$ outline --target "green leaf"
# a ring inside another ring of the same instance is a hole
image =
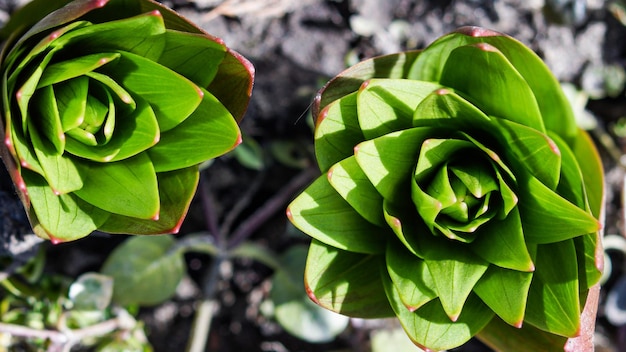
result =
[[[227,50],[226,55],[220,65],[217,73],[207,90],[213,94],[230,112],[237,122],[241,121],[247,108],[251,96],[255,70],[253,65],[241,55],[231,50]]]
[[[284,267],[274,252],[257,242],[245,241],[236,246],[236,247],[228,251],[228,256],[232,258],[245,258],[252,259],[261,263],[276,271],[280,270]],[[306,251],[301,257],[303,265],[306,257]],[[301,269],[300,274],[304,273],[304,268]],[[302,284],[302,277],[298,283]]]
[[[361,168],[381,195],[386,199],[403,198],[408,194],[410,185],[409,178],[414,170],[418,154],[423,141],[433,136],[436,131],[427,127],[409,129],[391,133],[377,138],[360,143],[355,151],[355,157]]]
[[[430,195],[422,190],[414,179],[411,181],[411,199],[419,215],[429,229],[431,233],[435,233],[436,223],[436,219],[444,206],[444,202],[448,205],[456,200],[456,197],[451,199],[440,195],[442,199],[440,200]]]
[[[5,64],[6,69],[4,74],[5,78],[8,77],[8,87],[12,89],[19,80],[25,68],[32,64],[36,60],[41,60],[41,55],[45,55],[43,61],[48,61],[59,48],[53,48],[49,50],[51,44],[60,36],[75,29],[89,25],[88,21],[76,21],[58,29],[44,37],[37,43],[31,46],[15,46],[6,57]],[[40,70],[39,74],[43,73]]]
[[[82,124],[83,118],[86,111],[88,92],[89,78],[82,76],[75,79],[70,80],[66,82],[55,85],[54,92],[62,126],[64,132],[76,128]]]
[[[551,243],[556,242],[599,231],[601,224],[592,215],[574,205],[551,190],[532,176],[527,176],[526,179],[518,182],[519,211],[526,240],[531,243]]]
[[[581,308],[579,300],[579,293],[578,276],[576,260],[576,253],[573,241],[569,240],[561,242],[539,245],[537,249],[536,260],[536,269],[531,283],[526,311],[525,322],[545,331],[567,337],[573,337],[578,335],[580,331],[580,318]]]
[[[56,195],[42,177],[23,169],[21,175],[24,179],[27,189],[31,204],[31,208],[30,219],[34,228],[40,227],[44,233],[38,232],[38,235],[58,241],[68,241],[78,239],[88,235],[99,227],[109,217],[107,213],[83,201],[72,194],[68,194]]]
[[[136,234],[157,234],[178,233],[187,212],[196,190],[199,178],[198,167],[195,166],[170,172],[157,173],[157,181],[159,188],[159,197],[160,203],[158,220],[154,219],[148,219],[144,220],[113,214],[109,218],[107,222],[100,226],[100,230],[109,233]]]
[[[476,336],[487,345],[495,350],[500,351],[563,351],[566,345],[567,339],[563,337],[545,332],[538,329],[529,324],[526,324],[520,328],[513,327],[496,317],[489,322]]]
[[[488,268],[488,263],[476,256],[472,253],[454,245],[446,240],[439,243],[432,243],[428,246],[424,246],[425,256],[424,260],[432,276],[440,300],[444,310],[448,316],[452,321],[457,321],[461,313],[467,306],[466,301],[475,285]]]
[[[598,283],[602,277],[604,269],[604,252],[603,250],[601,233],[597,232],[577,237],[573,239],[575,244],[578,261],[579,282],[582,288],[589,289]]]
[[[99,101],[98,99],[92,96],[87,96],[87,104],[83,122],[79,128],[67,132],[68,133],[79,130],[93,137],[94,145],[97,145],[98,142],[95,134],[100,130],[109,113],[108,106]],[[114,115],[115,107],[113,106],[112,112],[114,121]]]
[[[486,304],[502,319],[509,324],[518,328],[522,326],[525,312],[529,289],[533,275],[532,273],[518,271],[506,269],[491,265],[474,287],[473,291],[480,297],[482,301]]]
[[[203,94],[201,89],[189,80],[169,69],[141,56],[126,52],[122,52],[122,56],[118,60],[102,67],[101,72],[111,77],[129,91],[133,97],[140,97],[146,100],[155,112],[159,125],[160,131],[164,132],[175,127],[191,115],[202,101]]]
[[[82,56],[59,62],[54,63],[46,67],[38,83],[37,89],[39,88],[69,80],[86,74],[99,68],[119,58],[121,54],[117,53],[108,53],[99,53]]]
[[[383,198],[376,190],[367,178],[352,155],[332,166],[327,175],[329,183],[350,205],[355,210],[365,219],[374,224],[380,226],[384,226],[385,224],[383,209]]]
[[[443,86],[430,82],[399,79],[372,79],[364,83],[358,92],[357,99],[358,121],[365,138],[370,139],[378,137],[388,133],[412,127],[412,118],[415,109],[422,100],[432,92]]]
[[[502,52],[524,79],[531,88],[537,101],[546,129],[557,133],[569,142],[575,139],[578,130],[571,108],[567,99],[560,88],[560,84],[543,62],[540,57],[522,43],[506,35],[478,27],[462,27],[456,31],[440,38],[427,47],[418,57],[409,74],[409,78],[433,81],[439,81],[441,72],[451,51],[460,46],[479,43],[487,43],[495,47]]]
[[[198,164],[221,155],[231,150],[239,144],[241,136],[239,128],[233,117],[213,95],[203,89],[204,95],[202,101],[195,111],[185,120],[174,128],[161,134],[159,142],[153,147],[149,149],[148,153],[154,164],[155,170],[159,172],[175,170]]]
[[[370,333],[371,345],[371,352],[388,352],[389,346],[393,346],[395,352],[416,352],[416,347],[406,334],[403,329],[399,328],[387,329],[375,329]]]
[[[278,139],[270,142],[268,147],[270,158],[284,166],[296,169],[305,169],[310,166],[311,162],[309,151],[310,144],[306,141],[301,139]]]
[[[375,254],[384,253],[387,236],[391,235],[383,228],[377,227],[363,218],[339,195],[329,183],[325,174],[315,181],[289,205],[287,212],[289,218],[294,225],[302,231],[319,241],[342,250],[359,253]]]
[[[66,154],[58,154],[52,145],[47,141],[42,139],[37,129],[33,127],[30,131],[31,140],[38,162],[42,169],[47,182],[55,193],[60,194],[64,194],[69,193],[81,188],[83,185],[83,180],[74,163]]]
[[[396,53],[377,57],[363,61],[343,71],[324,86],[318,94],[315,100],[314,115],[316,115],[329,104],[334,101],[353,92],[356,92],[364,81],[375,78],[385,78],[394,79],[407,78],[408,71],[414,61],[420,52],[418,51],[408,51],[406,52]]]
[[[266,167],[265,152],[264,150],[258,142],[252,138],[242,133],[242,143],[232,150],[232,155],[238,162],[238,163],[247,168],[258,171],[262,170]]]
[[[424,223],[422,218],[415,215],[414,205],[409,202],[395,204],[386,199],[383,201],[383,209],[386,222],[398,238],[410,252],[420,258],[424,257],[422,245],[418,240],[421,236],[432,236],[432,233]]]
[[[32,104],[34,108],[30,110],[29,123],[30,128],[37,128],[39,132],[44,133],[43,137],[53,145],[56,154],[62,154],[65,146],[65,138],[58,109],[54,92],[50,87],[38,91],[32,98]]]
[[[602,212],[604,201],[604,181],[603,168],[600,156],[589,134],[581,129],[578,129],[577,137],[571,150],[578,161],[579,166],[582,173],[588,199],[589,205],[591,212],[596,218],[600,218]]]
[[[456,202],[457,198],[450,184],[448,173],[447,163],[459,157],[459,155],[468,156],[474,156],[471,152],[474,147],[472,143],[466,141],[455,139],[427,139],[422,143],[415,169],[415,175],[412,187],[412,192],[419,200],[413,199],[418,208],[425,208],[424,213],[433,213],[427,217],[422,215],[427,224],[432,228],[435,218],[441,209],[449,206]],[[431,199],[428,206],[422,203],[424,197]],[[435,180],[429,185],[423,185],[425,180]],[[433,194],[427,194],[429,187]],[[425,191],[421,188],[427,186]]]
[[[487,261],[500,267],[515,270],[528,272],[533,271],[535,267],[532,260],[525,242],[523,229],[518,209],[513,209],[506,218],[500,220],[492,219],[480,228],[479,232],[470,247],[475,254]]]
[[[129,107],[132,111],[136,108],[136,104],[135,100],[127,90],[110,77],[106,75],[97,72],[91,71],[84,75],[102,84],[102,88],[110,95],[109,91],[115,95],[123,105],[119,106],[123,112],[129,109],[123,109],[124,105]],[[105,89],[108,88],[109,92]]]
[[[583,179],[583,174],[575,155],[560,137],[556,136],[552,136],[559,147],[563,160],[562,175],[558,190],[560,194],[581,208],[590,210],[590,201],[587,197],[588,193],[586,189],[587,184]],[[581,287],[590,288],[601,279],[604,254],[601,247],[600,233],[596,232],[578,237],[574,239],[579,265],[579,278]],[[593,145],[586,145],[592,150],[585,152],[588,159],[582,159],[586,169],[594,178],[594,183],[598,182],[602,183],[602,172],[601,164],[595,164],[598,162]],[[579,143],[577,139],[577,144],[584,144],[589,142],[585,135],[579,135],[583,140]],[[588,165],[596,166],[600,166],[592,172]],[[600,193],[602,193],[602,184],[599,184]],[[594,198],[598,195],[590,195],[590,198]],[[597,184],[591,184],[592,187],[597,187]],[[599,217],[598,213],[593,216]]]
[[[389,277],[386,274],[383,278],[383,282],[387,296],[406,333],[416,345],[433,350],[446,350],[460,346],[468,341],[482,329],[493,317],[493,312],[473,294],[469,296],[466,306],[456,322],[452,322],[443,310],[439,300],[433,300],[414,312],[407,309],[402,303],[398,294]]]
[[[177,287],[185,272],[184,256],[179,251],[169,251],[175,242],[172,236],[140,236],[130,238],[116,248],[106,260],[101,270],[102,273],[113,278],[114,282],[113,300],[118,304],[123,305],[135,304],[144,305],[156,305],[168,299],[174,295]]]
[[[224,58],[226,53],[226,49],[224,45],[205,35],[170,30],[165,31],[165,47],[161,55],[158,60],[158,63],[169,68],[174,71],[189,79],[201,87],[207,87],[214,78],[218,70],[219,64]]]
[[[390,317],[394,314],[387,299],[380,276],[380,270],[385,267],[384,258],[380,256],[347,252],[324,244],[316,240],[312,240],[307,259],[305,274],[305,287],[310,298],[319,305],[335,312],[353,317],[370,318]]]
[[[72,138],[67,138],[66,143],[66,151],[82,158],[99,162],[113,162],[125,159],[138,154],[155,145],[159,140],[159,127],[155,114],[148,104],[141,99],[137,99],[137,108],[131,113],[121,116],[116,116],[116,126],[110,141],[106,144],[95,146],[90,146],[80,142]]]
[[[478,44],[458,47],[450,53],[442,72],[440,83],[453,88],[465,95],[467,99],[487,114],[510,120],[535,129],[541,132],[545,131],[541,114],[535,96],[525,80],[503,54],[496,48],[488,44]]]
[[[321,112],[317,118],[315,133],[315,151],[317,162],[322,172],[326,172],[332,165],[352,155],[353,155],[355,146],[364,140],[363,134],[359,125],[356,107],[356,93],[352,93],[336,101],[329,105]]]
[[[430,126],[451,127],[453,124],[455,130],[464,130],[481,128],[491,119],[474,105],[463,98],[450,88],[446,88],[436,90],[424,98],[415,109],[413,117],[413,126]]]
[[[481,198],[493,191],[497,191],[499,187],[494,177],[491,166],[490,164],[484,162],[484,160],[480,160],[469,162],[465,160],[459,160],[451,165],[450,169],[454,175],[458,178],[472,195],[477,198]]]
[[[111,301],[113,293],[113,279],[105,275],[91,272],[87,272],[78,277],[69,287],[68,297],[72,303],[72,309],[81,310],[98,310],[103,311],[108,307]]]
[[[432,276],[426,264],[422,259],[417,257],[394,241],[389,241],[385,257],[386,257],[387,270],[395,288],[403,303],[409,310],[414,311],[438,296],[434,290],[435,284]]]
[[[6,139],[11,144],[7,144],[7,146],[16,157],[20,167],[26,168],[43,176],[44,172],[33,149],[31,138],[26,138],[20,128],[17,128],[9,119],[7,122]]]
[[[142,153],[122,161],[107,163],[98,163],[86,161],[75,161],[85,182],[82,188],[74,192],[79,197],[87,202],[112,213],[143,219],[159,219],[159,188],[154,168],[148,156]]]
[[[107,21],[76,29],[61,36],[50,45],[54,47],[62,47],[69,52],[85,53],[104,52],[114,50],[127,51],[145,58],[149,61],[157,61],[165,46],[165,39],[164,34],[166,30],[161,14],[157,12],[149,12],[132,17]]]
[[[506,162],[512,167],[520,163],[532,174],[540,181],[554,191],[559,183],[561,166],[561,152],[556,143],[545,134],[526,126],[502,119],[496,119],[492,119],[493,129],[493,134],[498,138],[507,157]]]
[[[52,58],[54,52],[49,52],[36,66],[30,75],[15,94],[15,96],[21,117],[22,128],[26,130],[28,122],[29,110],[29,104],[32,97],[36,91],[37,85],[45,68]]]
[[[282,264],[272,278],[272,287],[269,298],[273,301],[275,308],[275,318],[284,329],[291,334],[307,342],[320,343],[331,341],[348,326],[349,318],[325,309],[315,304],[308,298],[302,282],[305,269],[307,250],[306,246],[294,246],[281,256],[280,260]]]
[[[12,16],[10,22],[6,26],[2,28],[2,35],[6,36],[13,33],[18,28],[29,28],[28,32],[24,33],[16,43],[14,47],[18,47],[22,43],[34,36],[45,31],[76,20],[80,17],[89,12],[102,7],[106,5],[107,1],[95,0],[82,0],[70,2],[70,0],[42,0],[30,2]]]

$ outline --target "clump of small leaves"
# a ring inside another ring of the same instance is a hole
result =
[[[209,35],[171,10],[152,0],[35,0],[16,13],[3,30],[4,44],[0,59],[2,78],[2,123],[4,138],[3,157],[24,204],[35,232],[40,236],[57,242],[81,238],[96,230],[113,233],[148,234],[177,232],[197,187],[199,164],[228,152],[241,142],[238,124],[248,104],[253,80],[253,68],[247,60],[225,46],[222,40]]]
[[[602,168],[595,147],[587,134],[576,126],[572,111],[556,79],[536,54],[511,37],[482,28],[464,27],[441,38],[422,51],[408,52],[371,59],[352,67],[329,82],[316,97],[315,151],[322,175],[293,201],[286,212],[293,224],[312,237],[304,279],[310,298],[321,306],[346,315],[367,318],[397,316],[409,337],[418,345],[435,350],[451,349],[478,335],[494,348],[508,350],[562,350],[568,338],[581,334],[581,313],[589,291],[600,279],[602,260],[599,235],[603,190]]]

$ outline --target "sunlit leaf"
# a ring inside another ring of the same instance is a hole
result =
[[[79,197],[87,202],[112,213],[143,219],[158,219],[160,207],[159,196],[159,189],[154,168],[148,156],[143,154],[121,161],[111,163],[77,162],[78,170],[85,181],[82,188],[73,192]],[[102,197],[103,188],[117,196],[114,197]]]
[[[402,304],[397,292],[388,277],[384,277],[383,281],[388,298],[406,333],[418,346],[426,346],[430,349],[443,350],[458,346],[466,342],[486,325],[493,318],[493,313],[474,295],[470,295],[466,307],[456,321],[451,323],[438,300],[431,301],[417,310],[412,312]]]
[[[373,280],[382,280],[388,301],[414,344],[427,350],[455,349],[476,335],[498,350],[555,350],[564,348],[566,338],[585,333],[577,341],[590,341],[593,326],[581,326],[581,302],[590,297],[601,272],[603,255],[599,235],[603,197],[602,164],[589,137],[578,131],[570,107],[558,83],[538,56],[519,42],[503,34],[479,27],[464,27],[435,41],[422,51],[395,54],[366,60],[333,78],[316,96],[312,112],[317,115],[316,156],[323,175],[298,197],[316,212],[300,212],[293,222],[314,239],[308,262],[318,275],[307,277],[308,286],[317,288],[318,281],[329,282],[328,291],[342,287],[339,297],[326,292],[320,305],[340,313],[346,294],[358,295],[365,284],[344,280],[353,273],[342,265],[329,269],[335,258],[384,257],[385,264]],[[363,249],[377,234],[385,234],[386,252]],[[584,315],[593,309],[594,300],[587,302]],[[366,314],[368,308],[360,307],[361,311],[350,315]],[[328,181],[334,190],[322,191]],[[384,221],[380,221],[381,205]]]
[[[579,333],[581,308],[579,300],[578,287],[578,274],[576,265],[564,265],[566,260],[575,256],[575,249],[572,239],[564,242],[538,245],[535,263],[536,267],[529,292],[525,321],[542,330],[555,334],[567,337],[573,337]]]
[[[343,251],[326,245],[314,240],[309,248],[305,273],[305,287],[310,298],[316,303],[331,310],[345,315],[366,318],[376,318],[393,316],[393,312],[386,297],[379,273],[381,269],[385,267],[384,258],[380,255],[360,254]],[[352,287],[359,287],[359,290],[353,290]]]
[[[274,305],[274,314],[276,319],[287,332],[303,340],[314,343],[330,342],[348,326],[349,318],[327,310],[313,303],[308,297],[302,284],[307,252],[307,248],[303,246],[294,246],[281,256],[281,269],[275,273],[272,279],[272,289],[270,293],[270,297]]]
[[[169,171],[188,167],[219,156],[237,146],[241,137],[238,126],[230,114],[215,97],[205,90],[202,101],[195,111],[184,121],[173,129],[165,132],[160,135],[159,143],[149,149],[148,153],[154,165],[157,172]],[[205,117],[211,115],[210,120]]]
[[[288,210],[288,216],[297,228],[312,236],[319,241],[332,246],[353,252],[375,254],[385,252],[386,236],[391,235],[387,232],[378,230],[376,226],[363,218],[340,196],[328,182],[326,175],[322,175],[310,187],[290,204]]]

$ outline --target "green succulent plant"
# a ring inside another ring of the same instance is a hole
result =
[[[350,316],[369,318],[397,316],[409,337],[418,345],[435,350],[456,348],[474,336],[485,337],[494,348],[516,335],[531,337],[511,348],[528,349],[535,341],[544,350],[563,348],[568,338],[580,335],[580,317],[589,289],[599,281],[602,263],[599,235],[603,192],[603,175],[599,157],[589,136],[576,126],[570,106],[558,83],[539,57],[523,44],[503,34],[476,27],[464,27],[435,41],[424,50],[402,53],[367,60],[343,72],[327,84],[315,98],[315,152],[322,175],[290,204],[286,213],[295,226],[312,237],[305,273],[305,285],[311,299],[323,307]]]
[[[185,216],[198,182],[199,164],[229,151],[241,142],[238,122],[245,112],[250,97],[254,72],[252,65],[242,56],[226,47],[223,41],[207,34],[171,10],[152,0],[35,0],[16,13],[2,31],[4,42],[0,59],[2,79],[2,124],[4,135],[3,159],[9,170],[37,235],[56,241],[66,241],[83,237],[96,230],[113,233],[152,234],[176,232]]]

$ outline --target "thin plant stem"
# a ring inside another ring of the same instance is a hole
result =
[[[217,246],[221,247],[221,243],[223,239],[220,233],[218,222],[218,218],[217,213],[215,210],[215,204],[212,193],[211,193],[205,177],[201,177],[200,186],[200,195],[204,212],[204,216],[206,220],[206,225],[208,230],[210,234],[214,236]]]
[[[15,336],[33,339],[44,339],[51,341],[51,348],[58,349],[59,347],[68,350],[73,346],[86,338],[103,336],[121,328],[128,328],[128,323],[122,318],[117,317],[84,328],[72,330],[45,330],[37,329],[25,326],[5,323],[0,323],[0,332]]]
[[[248,187],[246,192],[237,202],[233,207],[231,211],[226,215],[222,223],[221,227],[221,231],[225,234],[230,234],[233,224],[237,218],[241,213],[251,202],[253,198],[257,193],[263,183],[265,179],[265,171],[262,171],[254,180],[250,186]]]
[[[186,350],[188,352],[200,352],[205,351],[214,314],[217,307],[215,296],[220,278],[220,267],[224,261],[228,260],[228,251],[236,247],[258,229],[269,217],[273,215],[289,201],[295,193],[304,187],[315,177],[320,173],[316,168],[308,168],[303,171],[271,198],[238,227],[232,235],[232,239],[225,244],[225,238],[229,233],[224,229],[218,230],[217,219],[213,197],[204,180],[201,185],[201,197],[209,231],[215,234],[216,244],[220,252],[215,256],[204,282],[203,297],[198,304]],[[225,220],[226,229],[229,229],[237,215],[248,205],[262,183],[263,177],[259,177],[244,197],[227,216]]]
[[[279,210],[283,208],[288,201],[292,199],[293,195],[312,181],[315,177],[319,175],[317,168],[311,167],[302,171],[277,193],[269,199],[259,208],[234,231],[230,237],[227,248],[230,250],[236,247],[251,235],[272,216]]]
[[[202,178],[200,193],[207,227],[215,240],[215,244],[218,251],[214,257],[206,276],[203,280],[202,298],[199,300],[186,349],[187,352],[200,352],[204,351],[207,343],[214,314],[217,304],[215,297],[217,290],[217,285],[220,279],[220,274],[219,269],[223,261],[226,260],[226,242],[225,238],[226,234],[219,229],[217,212],[215,208],[214,198],[205,178]]]
[[[200,352],[205,351],[206,344],[209,336],[214,313],[217,307],[217,300],[214,298],[217,291],[217,285],[220,279],[219,269],[222,263],[226,258],[220,254],[215,257],[211,265],[209,272],[205,281],[204,294],[198,305],[194,319],[186,350],[188,352]]]

